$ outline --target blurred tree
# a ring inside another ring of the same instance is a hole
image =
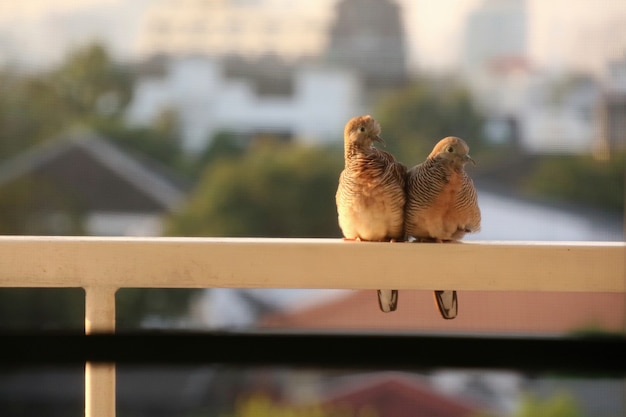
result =
[[[71,52],[61,66],[50,75],[50,80],[58,94],[59,101],[65,104],[69,110],[78,116],[96,115],[110,117],[120,115],[130,100],[133,79],[130,72],[121,66],[115,63],[102,44],[92,43]]]
[[[204,152],[200,156],[197,162],[200,167],[205,167],[219,160],[234,158],[241,156],[245,153],[248,145],[248,141],[234,133],[226,131],[216,133]]]
[[[396,158],[408,166],[412,166],[424,160],[438,141],[447,136],[459,136],[467,141],[473,153],[482,146],[483,117],[473,105],[469,92],[455,82],[431,80],[423,78],[415,81],[409,88],[393,92],[381,99],[375,110],[374,116],[381,125],[383,138],[387,144],[387,150],[393,153]]]
[[[515,414],[515,417],[534,417],[538,416],[545,417],[583,417],[575,401],[569,393],[561,393],[549,398],[542,400],[532,396],[526,396],[522,401],[519,408]]]
[[[30,75],[20,75],[8,72],[0,73],[0,160],[17,153],[48,137],[60,132],[69,122],[70,118],[64,108],[63,103],[59,102],[57,94],[52,84],[41,77]]]
[[[71,53],[59,67],[47,72],[32,74],[21,74],[15,71],[6,70],[0,71],[0,160],[17,153],[37,143],[51,138],[76,123],[91,124],[94,120],[120,118],[131,96],[133,75],[122,66],[114,62],[102,45],[90,44]]]
[[[130,127],[120,120],[116,119],[102,120],[92,122],[92,126],[100,133],[137,158],[143,160],[144,162],[155,161],[179,174],[184,176],[188,174],[190,170],[189,165],[192,163],[187,159],[180,146],[179,138],[176,132],[170,129],[165,129],[141,127]]]
[[[268,396],[261,394],[256,394],[244,397],[237,401],[234,411],[223,415],[223,417],[358,417],[377,417],[380,415],[371,407],[364,407],[359,410],[352,410],[351,405],[333,406],[328,406],[314,405],[306,406],[288,405],[275,402]]]
[[[624,212],[626,164],[626,153],[612,155],[610,160],[597,160],[589,155],[549,155],[541,157],[524,184],[525,189],[528,193],[548,199],[564,201],[603,209],[620,213]]]
[[[343,155],[340,149],[317,148],[290,144],[264,143],[252,147],[245,155],[217,160],[208,167],[190,200],[187,208],[170,219],[167,234],[172,235],[201,236],[323,237],[339,236],[334,198],[339,174],[343,163]]]

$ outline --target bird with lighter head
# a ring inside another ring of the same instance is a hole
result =
[[[340,175],[336,198],[339,225],[346,240],[391,242],[404,240],[405,181],[406,167],[400,163],[389,153],[375,147],[374,142],[385,143],[380,136],[381,130],[377,121],[368,115],[354,117],[348,121],[344,130],[344,152],[345,166]],[[398,290],[378,290],[379,307],[385,312],[393,311],[397,308]]]

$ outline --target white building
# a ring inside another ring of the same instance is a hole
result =
[[[527,18],[525,0],[485,0],[469,15],[465,25],[461,54],[463,75],[481,108],[488,113],[494,114],[498,117],[509,116],[519,111],[522,104],[530,70],[526,48]]]
[[[222,65],[218,61],[205,58],[188,58],[169,61],[163,76],[153,76],[140,79],[136,85],[127,116],[129,122],[136,125],[150,125],[166,110],[177,111],[181,125],[184,148],[191,152],[202,150],[215,133],[223,130],[241,134],[274,133],[288,136],[301,141],[317,143],[341,140],[346,120],[363,111],[361,104],[361,89],[359,79],[352,73],[344,70],[314,67],[299,68],[292,74],[293,86],[291,95],[258,95],[252,80],[225,77]]]
[[[487,71],[489,67],[503,60],[525,58],[527,54],[527,17],[525,0],[485,0],[479,7],[470,14],[466,23],[463,40],[462,51],[462,60],[464,72],[471,78],[477,73]]]
[[[181,56],[192,54],[202,54],[212,56],[234,55],[249,56],[277,55],[284,59],[293,60],[309,56],[317,56],[324,50],[327,40],[327,29],[332,16],[332,0],[322,0],[299,2],[288,0],[162,0],[153,6],[142,21],[137,46],[139,56],[144,58],[156,55]]]
[[[533,153],[592,153],[599,129],[599,118],[596,110],[600,94],[599,84],[589,77],[560,75],[552,76],[533,66],[527,56],[528,17],[525,0],[484,0],[469,17],[466,23],[462,53],[463,73],[478,105],[489,119],[486,134],[493,142],[516,140],[523,150]]]
[[[600,121],[598,116],[597,109],[601,95],[600,85],[590,77],[576,77],[555,80],[544,76],[538,77],[529,84],[524,104],[518,115],[520,121],[522,145],[528,151],[538,153],[589,153],[593,151],[594,143],[599,133]]]

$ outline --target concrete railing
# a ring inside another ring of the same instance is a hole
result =
[[[437,289],[518,291],[626,292],[626,242],[472,242],[453,244],[363,243],[329,239],[182,238],[16,237],[0,237],[0,287],[81,287],[86,291],[85,333],[113,332],[115,328],[115,292],[121,288],[278,288],[367,289],[387,288],[432,290]],[[87,363],[85,373],[85,414],[89,417],[111,417],[115,415],[115,368],[113,364]]]

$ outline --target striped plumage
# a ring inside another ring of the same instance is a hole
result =
[[[407,237],[412,237],[419,241],[443,242],[461,240],[466,233],[480,231],[481,215],[477,199],[477,193],[472,181],[463,168],[467,162],[474,162],[469,155],[469,147],[462,139],[455,137],[446,137],[437,143],[427,159],[409,170],[406,181],[407,199],[405,211],[405,226]],[[434,291],[437,305],[443,317],[447,319],[457,317],[458,305],[456,291]]]
[[[380,136],[380,126],[370,115],[353,117],[345,126],[344,135],[344,148],[345,166],[340,175],[336,198],[339,224],[345,239],[367,241],[404,241],[404,220],[406,167],[395,160],[392,155],[373,146],[373,142],[383,142]],[[387,312],[395,310],[397,306],[397,290],[378,290],[380,310]]]

